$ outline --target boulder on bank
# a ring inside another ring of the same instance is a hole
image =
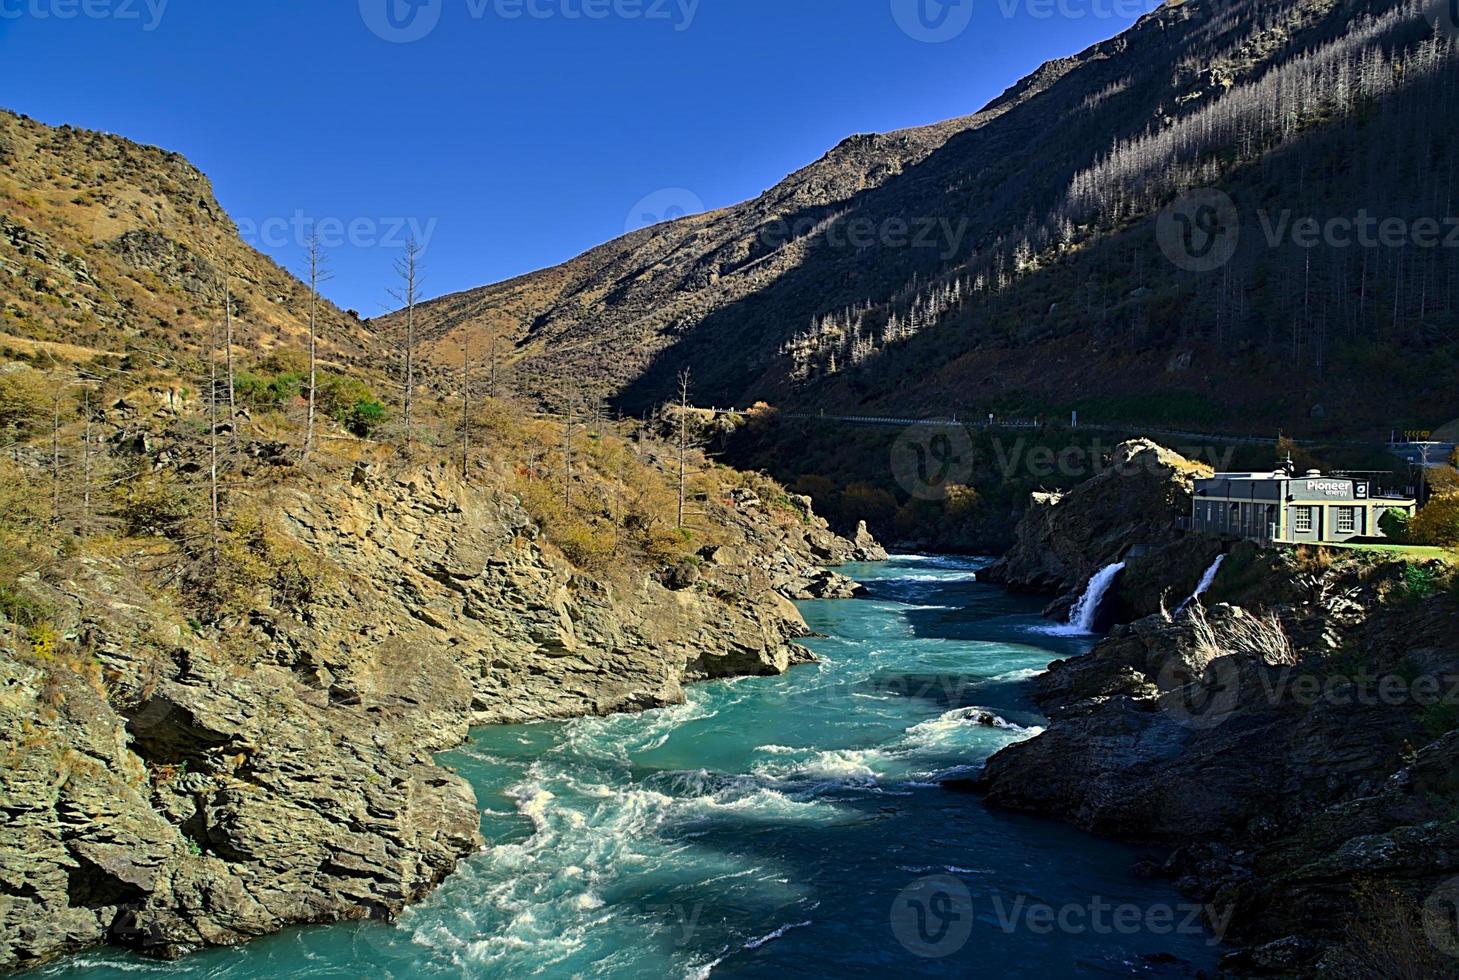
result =
[[[887,551],[874,537],[870,532],[866,521],[862,520],[858,524],[852,541],[854,548],[852,555],[852,560],[860,562],[871,562],[886,561],[889,556]]]
[[[868,594],[866,587],[849,578],[829,569],[819,569],[802,576],[787,576],[776,580],[776,591],[792,600],[844,599],[857,598]]]

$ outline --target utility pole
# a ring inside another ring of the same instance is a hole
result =
[[[1430,453],[1432,449],[1441,444],[1428,441],[1421,441],[1414,443],[1420,453],[1419,476],[1417,500],[1420,506],[1424,505],[1427,486],[1427,473],[1430,463]]]

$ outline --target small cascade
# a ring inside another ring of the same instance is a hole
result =
[[[1176,616],[1185,611],[1194,602],[1206,593],[1212,586],[1227,556],[1223,554],[1218,556],[1204,574],[1195,591],[1176,611]]]
[[[1105,567],[1093,576],[1081,597],[1073,607],[1066,625],[1052,628],[1045,632],[1057,635],[1086,635],[1095,633],[1100,610],[1109,591],[1118,576],[1127,567],[1123,561]]]

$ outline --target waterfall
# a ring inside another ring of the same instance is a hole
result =
[[[1204,574],[1195,591],[1176,611],[1177,616],[1203,595],[1211,588],[1227,556],[1223,554],[1218,556]]]
[[[1105,567],[1092,578],[1085,592],[1072,609],[1069,621],[1070,627],[1082,633],[1094,633],[1098,614],[1107,593],[1117,577],[1125,568],[1125,563],[1120,562]]]
[[[1109,590],[1118,576],[1126,567],[1125,563],[1120,562],[1105,567],[1093,576],[1081,597],[1073,607],[1066,625],[1050,628],[1046,632],[1058,635],[1088,635],[1096,632],[1097,617]]]

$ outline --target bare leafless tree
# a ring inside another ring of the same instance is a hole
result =
[[[462,401],[463,406],[462,423],[462,480],[469,480],[469,471],[471,447],[471,355],[469,332],[463,340]]]
[[[91,407],[90,388],[85,389],[83,402],[84,410],[83,451],[83,501],[81,531],[83,535],[89,533],[91,513],[92,479],[92,462],[91,453],[93,420]]]
[[[317,231],[312,231],[306,246],[306,258],[310,296],[309,305],[308,398],[305,447],[304,452],[306,457],[314,450],[317,403],[317,360],[319,285],[330,278]]]
[[[678,464],[677,511],[677,526],[681,531],[685,526],[686,491],[687,487],[687,463],[689,446],[688,429],[688,418],[689,396],[691,388],[691,370],[686,367],[679,373],[677,382],[678,392],[677,460]]]
[[[66,386],[57,384],[53,397],[53,415],[51,465],[52,515],[52,524],[59,525],[61,519],[60,456],[61,405]]]
[[[421,278],[420,258],[422,249],[413,235],[406,243],[404,254],[396,263],[396,271],[400,281],[400,287],[389,292],[400,303],[405,314],[403,415],[406,447],[411,446],[413,437],[413,396],[415,385],[415,310],[419,297]]]
[[[565,422],[564,429],[564,502],[571,507],[576,421],[576,397],[571,388],[567,388],[564,397],[565,404],[564,409]]]
[[[231,270],[224,270],[225,356],[230,427],[236,434],[237,412],[235,376],[233,354],[234,340],[232,299],[231,294]]]
[[[208,398],[209,420],[210,556],[214,582],[217,577],[219,562],[219,465],[218,442],[218,386],[217,337],[216,325],[210,321],[208,358],[209,370]],[[311,311],[311,385],[310,422],[312,426],[313,398],[312,368],[313,364],[312,317]],[[312,427],[309,439],[312,444]],[[306,443],[306,453],[310,447]]]

